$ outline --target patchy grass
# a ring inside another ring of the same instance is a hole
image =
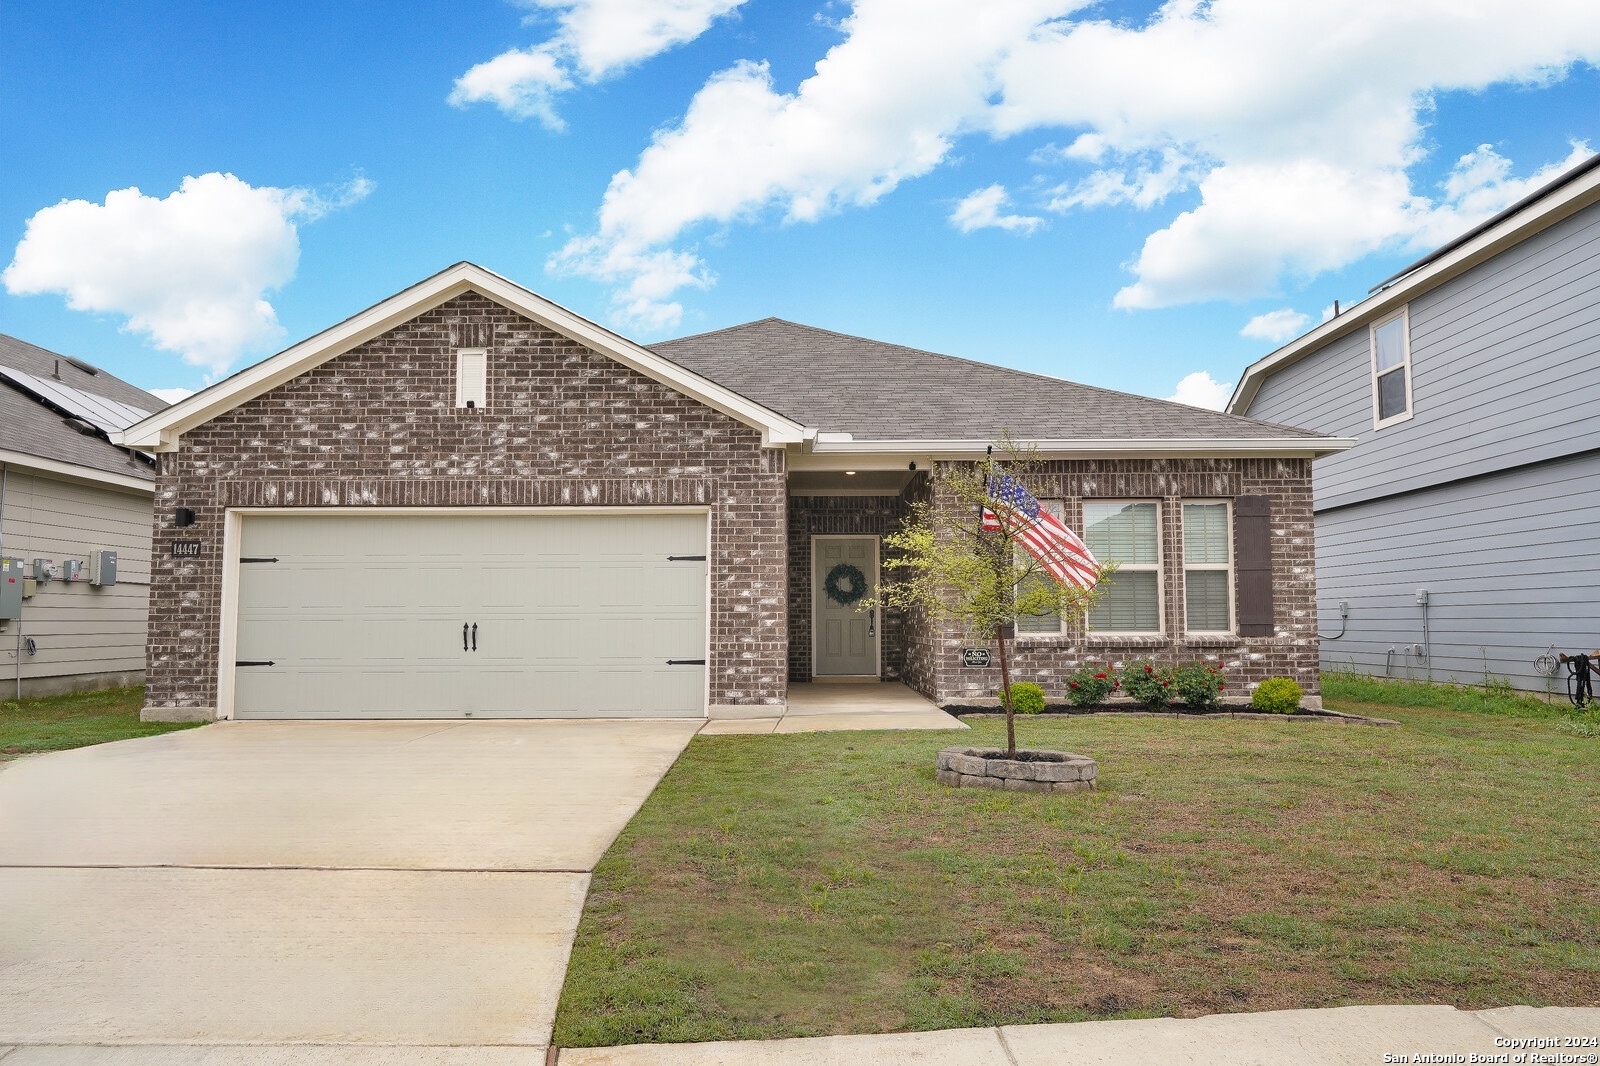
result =
[[[22,754],[60,750],[143,736],[150,736],[190,727],[193,723],[147,723],[138,721],[144,690],[140,686],[65,695],[0,702],[0,760]]]
[[[1600,744],[1561,732],[1558,719],[1333,699],[1336,709],[1401,719],[1403,728],[1240,720],[1098,717],[1021,719],[1019,742],[1095,755],[1102,767],[1099,792],[1050,796],[947,789],[933,781],[933,755],[943,745],[1001,740],[1003,725],[985,720],[971,733],[860,733],[698,737],[599,865],[573,953],[554,1034],[561,1046],[791,1036],[1388,1002],[1440,1002],[1469,1008],[1511,1003],[1600,1005],[1600,891],[1592,872],[1600,844]]]
[[[1545,697],[1512,689],[1507,681],[1492,679],[1485,685],[1465,685],[1451,682],[1434,683],[1378,678],[1340,671],[1321,674],[1321,692],[1328,703],[1351,703],[1400,707],[1426,707],[1451,709],[1466,714],[1484,714],[1507,717],[1548,719],[1571,714],[1574,710],[1563,694]]]

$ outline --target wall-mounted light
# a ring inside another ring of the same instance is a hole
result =
[[[909,463],[909,470],[913,472],[916,471],[917,467],[916,463],[913,461]]]
[[[186,527],[193,525],[195,521],[195,510],[185,507],[177,507],[174,513],[174,525],[179,528]]]

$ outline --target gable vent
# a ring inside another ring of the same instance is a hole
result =
[[[482,349],[461,349],[456,352],[456,407],[480,409],[486,408],[487,392],[487,352]]]
[[[451,347],[474,349],[482,348],[486,349],[494,346],[494,322],[457,322],[448,324]]]

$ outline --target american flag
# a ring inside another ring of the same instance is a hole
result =
[[[981,509],[981,528],[991,531],[1004,531],[1039,561],[1042,566],[1062,583],[1087,590],[1095,585],[1098,577],[1099,563],[1086,544],[1061,521],[1041,506],[1040,502],[1009,474],[1001,474],[990,481],[989,495],[999,506],[999,514],[987,507]]]

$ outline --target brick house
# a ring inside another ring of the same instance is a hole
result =
[[[998,671],[964,665],[963,649],[985,643],[919,618],[878,617],[849,603],[878,576],[881,542],[915,498],[930,498],[934,464],[973,461],[1000,432],[1026,426],[1050,464],[1042,498],[1121,568],[1085,631],[1068,619],[1021,620],[1017,672],[1059,694],[1062,675],[1084,660],[1215,658],[1243,682],[1284,673],[1317,691],[1310,462],[1349,443],[1317,434],[771,320],[643,348],[473,264],[461,263],[128,429],[118,443],[158,453],[146,718],[377,717],[742,716],[785,703],[789,684],[842,679],[902,681],[941,704],[993,694]]]

